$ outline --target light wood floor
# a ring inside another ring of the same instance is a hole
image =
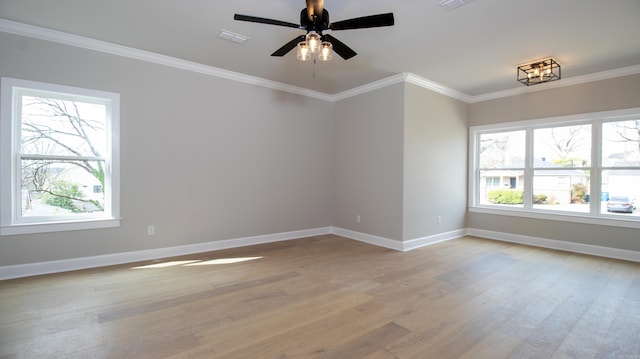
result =
[[[467,237],[401,253],[330,235],[136,264],[0,282],[0,358],[439,358],[640,358],[640,264]],[[174,261],[198,261],[177,265]]]

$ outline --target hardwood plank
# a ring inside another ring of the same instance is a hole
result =
[[[609,331],[604,339],[603,344],[598,352],[597,357],[606,358],[640,358],[640,274],[637,274],[624,297],[614,321],[611,326]]]
[[[514,296],[527,296],[528,300],[535,301],[537,296],[531,294],[544,291],[555,282],[562,279],[561,270],[570,264],[564,260],[564,255],[560,254],[561,261],[555,262],[547,261],[547,266],[541,267],[535,262],[520,262],[506,270],[478,281],[467,287],[457,288],[451,293],[429,301],[427,306],[406,318],[395,318],[396,322],[413,330],[412,334],[388,347],[387,350],[400,357],[425,357],[424,352],[433,350],[445,352],[450,349],[444,344],[449,337],[454,337],[468,326],[489,313],[495,305],[509,305],[509,301],[513,300]],[[405,322],[410,319],[411,323]]]
[[[233,283],[205,291],[159,300],[152,300],[151,302],[140,305],[128,306],[122,309],[106,312],[99,315],[99,321],[104,322],[111,321],[130,316],[157,311],[162,309],[169,308],[208,298],[226,294],[246,289],[269,284],[274,282],[288,279],[294,277],[301,275],[296,272],[288,272],[238,283]]]
[[[361,336],[342,345],[319,356],[320,359],[341,358],[360,358],[377,351],[401,337],[409,333],[409,330],[400,326],[392,322],[370,331]]]
[[[566,298],[561,302],[549,316],[528,335],[518,347],[514,349],[508,358],[546,358],[551,357],[595,300],[607,282],[608,278],[598,273],[593,277],[582,283]]]
[[[381,323],[374,317],[365,316],[345,306],[344,308],[327,316],[295,326],[284,332],[264,338],[258,341],[246,344],[243,348],[224,354],[224,357],[238,358],[275,357],[282,355],[291,358],[309,358],[321,356],[331,352],[338,347],[352,341],[376,328],[389,323]]]
[[[205,344],[186,353],[190,358],[233,357],[248,357],[243,354],[236,353],[240,347],[243,351],[252,350],[250,346],[262,343],[268,343],[271,348],[276,347],[283,350],[290,345],[288,341],[290,337],[287,333],[294,331],[310,323],[322,320],[349,309],[370,299],[370,296],[360,292],[344,289],[297,301],[295,301],[289,305],[265,312],[260,311],[259,308],[254,308],[254,316],[231,322],[224,326],[203,330],[195,333],[200,339]],[[262,346],[258,352],[264,353],[267,347]]]
[[[608,268],[612,275],[609,281],[600,293],[586,313],[581,318],[574,328],[554,354],[552,358],[556,359],[565,358],[595,358],[613,323],[623,304],[624,297],[628,290],[633,280],[633,273],[628,271],[627,268],[620,270],[616,268],[615,262],[610,262]]]
[[[289,241],[46,276],[0,281],[0,358],[319,358],[492,358],[574,358],[640,357],[639,337],[640,307],[640,264],[469,237],[431,245],[408,252],[398,252],[331,235]],[[189,266],[179,261],[201,263],[213,260],[254,257],[246,262]],[[172,262],[177,265],[163,268],[131,269],[140,266]]]

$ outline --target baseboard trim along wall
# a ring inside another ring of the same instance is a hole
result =
[[[640,262],[640,251],[635,251],[599,246],[558,240],[527,236],[509,233],[497,232],[479,229],[467,228],[467,235],[496,240],[522,244],[533,246],[597,256],[639,262]]]
[[[0,267],[0,280],[19,278],[31,276],[116,265],[213,251],[282,241],[331,234],[398,251],[408,251],[425,246],[462,237],[466,235],[527,245],[618,259],[640,262],[640,252],[571,242],[470,228],[457,230],[405,241],[404,242],[336,227],[323,227],[319,228],[224,240],[188,245],[87,257],[56,261],[42,262]]]
[[[403,246],[401,241],[395,240],[390,239],[382,237],[354,231],[337,227],[333,227],[332,232],[333,234],[351,239],[370,244],[382,247],[399,251],[403,251]]]
[[[333,227],[332,233],[344,237],[352,239],[374,245],[400,251],[408,251],[428,245],[453,239],[462,237],[466,235],[467,231],[464,229],[441,233],[429,236],[403,241],[394,240],[386,238],[349,230],[335,227]]]
[[[462,237],[468,234],[466,229],[459,229],[461,230],[456,230],[433,235],[425,237],[408,240],[403,242],[403,251],[408,251],[429,245],[450,240]]]
[[[239,238],[187,245],[119,253],[54,261],[7,266],[0,267],[0,280],[17,278],[93,268],[137,262],[213,251],[289,240],[322,235],[331,234],[331,226],[321,228]]]

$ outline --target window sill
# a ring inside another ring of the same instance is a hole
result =
[[[29,234],[55,232],[65,231],[84,230],[119,227],[121,219],[101,219],[99,220],[92,220],[56,223],[40,223],[18,224],[4,227],[0,227],[0,236]]]
[[[545,211],[525,210],[521,208],[497,208],[485,206],[468,207],[469,212],[495,215],[519,217],[547,220],[567,222],[599,225],[628,228],[640,229],[640,217],[632,217],[636,219],[619,218],[605,215],[589,215],[572,212],[553,212]]]

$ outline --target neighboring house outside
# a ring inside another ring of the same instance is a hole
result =
[[[547,195],[547,203],[554,204],[567,204],[571,203],[573,185],[580,183],[588,187],[589,183],[589,176],[585,171],[577,169],[569,169],[557,164],[542,160],[534,160],[533,188],[534,195]],[[480,175],[481,186],[480,187],[480,198],[482,203],[487,203],[488,194],[493,190],[504,189],[513,189],[522,191],[524,186],[524,170],[505,169],[497,168],[482,171]],[[513,168],[524,167],[524,163],[519,164],[515,164]]]
[[[602,186],[602,191],[608,195],[613,196],[627,196],[632,199],[636,200],[640,198],[640,173],[638,170],[628,169],[617,169],[613,170],[603,171]],[[617,167],[640,167],[640,162],[616,162],[614,166]]]

